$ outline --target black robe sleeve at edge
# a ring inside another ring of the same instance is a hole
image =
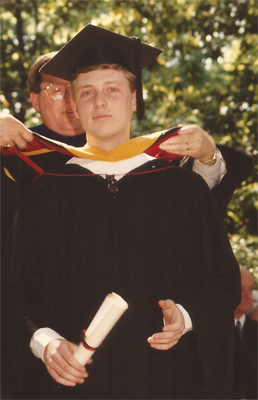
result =
[[[210,190],[206,186],[206,190],[201,186],[195,191],[190,214],[194,217],[189,223],[189,230],[190,234],[186,233],[186,240],[189,246],[196,246],[196,237],[201,237],[202,245],[202,253],[199,261],[203,263],[203,279],[194,283],[197,288],[196,296],[187,299],[186,303],[182,302],[192,319],[193,329],[199,345],[199,355],[207,386],[207,399],[215,398],[211,395],[216,392],[219,399],[228,391],[229,399],[232,393],[232,387],[226,387],[228,382],[232,382],[233,366],[233,312],[241,300],[239,267],[232,251],[222,219]],[[184,276],[183,286],[188,278]],[[199,296],[202,296],[201,302]]]
[[[224,219],[227,212],[227,207],[231,199],[234,192],[249,175],[250,175],[253,168],[253,164],[251,156],[243,151],[222,145],[217,145],[226,163],[227,172],[219,184],[214,187],[211,191],[214,197],[221,214]],[[192,169],[193,159],[189,159],[185,165],[187,168]]]

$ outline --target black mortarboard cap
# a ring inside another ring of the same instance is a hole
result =
[[[72,76],[78,67],[84,67],[102,64],[108,64],[115,63],[120,65],[133,73],[136,77],[137,112],[138,120],[144,116],[144,104],[142,92],[141,70],[157,58],[162,50],[141,42],[139,38],[135,37],[130,37],[124,36],[103,28],[88,24],[72,39],[46,64],[41,68],[40,72],[55,76],[70,81]]]

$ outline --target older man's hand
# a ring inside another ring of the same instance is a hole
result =
[[[187,126],[179,125],[180,130],[178,131],[178,135],[170,138],[163,142],[160,146],[161,149],[166,151],[169,153],[176,154],[193,158],[203,162],[210,160],[213,156],[215,151],[216,145],[214,139],[205,131],[197,125],[189,125]]]
[[[22,149],[26,147],[28,142],[31,142],[33,139],[33,133],[28,129],[18,120],[11,115],[7,114],[0,113],[0,148],[5,146],[9,147],[16,146]]]

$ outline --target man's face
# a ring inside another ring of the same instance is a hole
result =
[[[89,145],[103,149],[108,151],[113,149],[126,141],[130,139],[130,124],[133,112],[136,111],[136,97],[129,87],[129,83],[124,71],[118,71],[111,68],[106,70],[96,70],[79,74],[77,78],[73,83],[73,87],[75,100],[73,107],[76,116],[80,119],[85,131],[87,132],[87,141]]]
[[[40,85],[40,89],[44,89],[50,84],[59,86],[60,85],[66,89],[64,98],[58,100],[54,100],[50,98],[46,90],[41,90],[40,93],[30,93],[30,97],[34,108],[40,113],[43,123],[50,129],[61,135],[70,136],[75,136],[84,132],[80,122],[75,116],[71,107],[71,90],[69,82],[60,78],[45,74],[42,74],[42,81]]]
[[[253,280],[251,276],[248,271],[242,271],[241,269],[241,282],[242,294],[242,298],[241,302],[237,308],[237,311],[242,314],[244,314],[248,312],[251,308],[253,304],[253,291],[254,287]]]

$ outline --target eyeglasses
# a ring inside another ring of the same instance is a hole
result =
[[[40,89],[40,91],[45,90],[47,90],[47,93],[50,98],[55,101],[61,100],[65,97],[65,93],[68,92],[70,96],[70,86],[66,86],[54,84],[50,84],[44,88]]]

